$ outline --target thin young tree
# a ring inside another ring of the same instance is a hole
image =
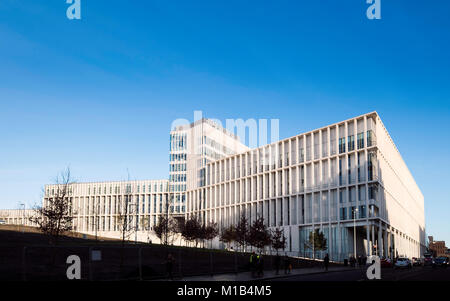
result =
[[[147,242],[151,241],[150,240],[149,232],[151,225],[151,221],[149,216],[147,216],[140,219],[140,226],[142,230],[147,232]]]
[[[276,254],[278,255],[278,251],[280,250],[284,250],[286,247],[286,238],[282,229],[278,228],[276,228],[276,229],[272,231],[272,238],[271,240],[272,248],[276,250]]]
[[[210,242],[210,248],[212,248],[212,240],[218,236],[218,228],[216,223],[209,223],[206,227],[204,236],[206,240]]]
[[[206,237],[207,233],[206,225],[202,224],[200,224],[200,228],[198,232],[198,236],[197,238],[200,243],[201,241],[201,245],[203,249],[205,246]]]
[[[195,245],[197,248],[198,243],[202,236],[202,226],[197,216],[192,216],[187,220],[186,220],[183,227],[182,228],[181,235],[185,241],[190,243],[195,241]]]
[[[228,226],[230,227],[224,229],[221,234],[220,237],[220,241],[221,241],[226,244],[228,249],[230,249],[231,245],[235,240],[236,242],[236,230],[234,226],[232,225]]]
[[[121,240],[122,248],[125,244],[125,242],[129,240],[131,236],[136,230],[136,226],[134,221],[132,217],[136,208],[136,206],[132,203],[132,197],[131,186],[127,185],[128,186],[124,187],[125,191],[124,192],[119,200],[118,205],[116,218],[120,233],[121,233]]]
[[[315,255],[316,251],[322,251],[327,250],[327,240],[324,235],[319,229],[314,229],[316,230],[309,232],[309,237],[307,242],[305,242],[305,247],[312,250],[313,254],[313,258],[315,258]]]
[[[121,245],[120,260],[119,269],[120,271],[118,275],[119,279],[122,275],[123,270],[124,266],[125,250],[125,243],[129,240],[131,236],[136,230],[136,224],[132,217],[134,215],[136,207],[132,200],[132,194],[131,185],[128,184],[124,187],[117,187],[121,190],[118,193],[122,192],[118,200],[116,214],[116,220],[117,224],[121,237]],[[129,182],[129,175],[128,180]]]
[[[205,224],[201,225],[199,231],[198,240],[201,241],[203,249],[205,247],[205,243],[209,241],[211,241],[211,248],[212,246],[212,241],[218,234],[217,226],[215,223],[211,223],[207,225]]]
[[[166,245],[167,245],[172,242],[173,237],[178,231],[179,226],[178,225],[176,221],[170,216],[164,215],[160,215],[157,223],[154,227],[154,231],[156,235],[159,239],[161,244]]]
[[[259,217],[254,221],[250,227],[249,232],[248,239],[248,243],[252,246],[256,248],[261,252],[263,252],[266,246],[268,246],[271,244],[272,240],[271,234],[264,222],[264,221],[263,217]]]
[[[173,209],[172,204],[173,206],[173,196],[166,198],[165,205],[164,213],[164,217],[161,221],[165,223],[165,225],[160,225],[160,226],[164,232],[165,233],[161,233],[162,236],[164,241],[163,244],[167,245],[169,244],[169,240],[174,234],[176,232],[177,226],[175,223],[176,221],[171,217],[170,213]]]
[[[236,227],[236,242],[240,245],[242,250],[245,252],[246,246],[248,242],[249,228],[248,221],[244,213],[241,216],[239,221]]]
[[[44,192],[47,196],[41,206],[36,206],[34,209],[34,213],[30,218],[30,222],[36,224],[39,230],[43,233],[48,236],[51,244],[57,244],[59,239],[64,233],[72,230],[72,224],[74,212],[72,208],[72,202],[71,198],[72,190],[72,185],[75,181],[72,179],[70,169],[66,168],[64,171],[57,175],[54,186],[49,191]]]

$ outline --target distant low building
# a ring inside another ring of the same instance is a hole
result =
[[[443,256],[447,256],[449,253],[449,249],[446,247],[445,242],[446,241],[434,241],[433,236],[429,236],[429,248],[435,257]]]
[[[31,226],[36,226],[30,221],[30,217],[32,217],[33,216],[35,211],[31,209],[4,209],[0,210],[0,224],[22,225]]]

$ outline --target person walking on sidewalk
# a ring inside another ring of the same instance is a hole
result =
[[[257,275],[258,277],[262,277],[264,274],[264,260],[262,254],[260,254],[258,255],[257,270]]]
[[[167,257],[166,264],[166,269],[168,276],[172,281],[173,279],[173,270],[174,258],[170,252]]]
[[[284,268],[285,274],[290,274],[290,269],[291,269],[289,257],[288,258],[287,253],[284,257]]]
[[[275,259],[275,267],[276,275],[279,275],[279,271],[281,263],[281,258],[279,254],[277,252]]]
[[[250,260],[249,264],[251,272],[252,277],[255,277],[256,271],[257,256],[256,256],[255,252],[251,252],[253,253],[250,256]]]
[[[329,257],[328,253],[327,253],[324,258],[324,262],[323,260],[324,264],[325,270],[328,271],[329,261]]]

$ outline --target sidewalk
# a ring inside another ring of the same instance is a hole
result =
[[[264,280],[268,280],[276,278],[282,278],[297,275],[304,275],[313,274],[328,273],[344,271],[353,270],[356,268],[352,267],[348,267],[329,267],[328,272],[325,271],[323,267],[305,268],[293,269],[290,274],[284,274],[284,270],[280,269],[279,275],[275,275],[275,271],[264,271],[264,277],[252,277],[251,272],[247,272],[235,273],[211,275],[192,276],[184,277],[181,279],[174,278],[175,281],[245,281]],[[165,281],[168,279],[161,279],[157,281]]]

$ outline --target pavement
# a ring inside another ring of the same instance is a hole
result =
[[[339,267],[334,266],[325,271],[323,267],[305,268],[293,269],[290,274],[284,274],[284,270],[280,270],[279,276],[273,271],[265,271],[263,277],[252,277],[251,272],[231,273],[226,274],[208,275],[192,276],[173,279],[176,281],[367,281],[365,268],[339,266]],[[404,269],[398,270],[391,268],[381,268],[381,281],[450,281],[450,268],[414,267],[411,269]],[[157,281],[167,281],[167,279],[161,279]]]
[[[381,281],[450,281],[450,268],[415,267],[411,269],[404,269],[382,268],[381,271]],[[332,273],[321,274],[301,275],[295,275],[291,277],[285,278],[272,279],[271,281],[368,281],[366,275],[366,268],[357,268],[354,269]]]
[[[327,271],[322,267],[305,268],[293,269],[290,274],[285,274],[283,269],[280,269],[278,276],[275,271],[264,271],[264,275],[261,277],[252,277],[251,272],[232,273],[211,275],[189,276],[190,277],[176,278],[173,280],[178,281],[263,281],[277,279],[282,279],[289,278],[297,276],[302,276],[318,274],[334,273],[347,271],[356,269],[351,267],[331,266]],[[168,279],[159,279],[165,281]]]

